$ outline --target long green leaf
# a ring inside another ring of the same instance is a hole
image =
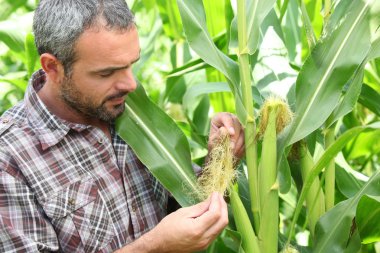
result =
[[[354,197],[342,202],[341,202],[323,216],[317,225],[316,234],[316,244],[313,253],[339,253],[344,252],[349,241],[350,232],[356,209],[360,199],[366,194],[375,195],[380,196],[380,171],[378,169],[368,181]],[[375,225],[375,227],[379,227]]]
[[[29,33],[26,35],[25,46],[26,59],[27,65],[26,63],[27,68],[28,76],[29,77],[33,74],[36,69],[36,65],[40,66],[37,63],[38,58],[39,60],[39,56],[36,48],[34,42],[34,37],[32,33]]]
[[[3,21],[1,22],[0,23],[0,41],[4,42],[10,49],[16,52],[22,52],[24,49],[24,37],[22,33],[18,27],[14,22],[8,21]]]
[[[1,4],[0,13],[0,20],[5,20],[13,13],[19,8],[23,6],[27,3],[27,0],[11,0],[13,1],[7,0],[0,0],[0,6]]]
[[[260,36],[260,28],[263,21],[273,7],[276,0],[243,0],[247,2],[246,7],[247,5],[246,12],[246,25],[247,23],[246,31],[241,31],[247,33],[248,45],[247,52],[251,55],[255,53],[259,46]],[[239,53],[244,53],[245,49],[244,51]]]
[[[214,43],[207,29],[205,13],[202,2],[202,0],[177,0],[185,32],[189,43],[192,48],[205,62],[216,68],[220,71],[235,85],[239,84],[238,68],[237,64],[219,50]]]
[[[188,89],[183,98],[182,104],[186,111],[191,115],[192,113],[192,109],[199,99],[198,98],[199,96],[218,92],[226,92],[230,91],[230,88],[227,83],[219,82],[215,83],[208,83],[195,85]]]
[[[378,38],[374,41],[372,43],[371,52],[370,50],[369,56],[369,60],[376,59],[374,58],[379,58],[380,56],[380,37]],[[378,32],[379,33],[380,35],[380,32]]]
[[[355,73],[343,98],[339,103],[339,104],[335,109],[329,119],[329,125],[326,126],[326,128],[330,128],[332,124],[333,124],[339,119],[347,114],[353,110],[359,98],[361,91],[363,81],[364,73],[364,68],[365,64],[362,64],[359,68],[357,72]]]
[[[241,122],[246,122],[246,115],[244,106],[243,106],[240,89],[240,80],[238,66],[235,62],[218,49],[212,39],[207,29],[207,26],[205,12],[203,6],[202,0],[177,0],[178,5],[180,12],[184,29],[188,42],[191,47],[205,62],[219,70],[229,80],[229,84],[235,98],[237,114]]]
[[[326,166],[343,148],[350,140],[365,130],[374,129],[380,129],[380,122],[372,125],[356,127],[351,129],[347,131],[338,138],[336,140],[331,146],[329,146],[322,156],[314,166],[305,181],[296,207],[295,212],[291,226],[288,241],[289,241],[295,230],[295,226],[298,218],[300,214],[303,204],[306,198],[307,193],[310,189],[315,178],[317,178],[320,173]]]
[[[380,94],[375,90],[371,87],[366,84],[365,83],[362,87],[361,93],[359,98],[359,102],[378,116],[380,116],[380,102],[379,104],[380,98]]]
[[[376,196],[370,196],[364,195],[360,200],[358,204],[356,216],[356,222],[358,226],[363,243],[368,244],[366,243],[379,242],[380,240],[380,228],[379,230],[380,222],[380,195]]]
[[[345,197],[350,198],[354,196],[362,187],[368,179],[366,176],[352,169],[348,163],[346,161],[342,153],[340,153],[335,159],[337,168],[336,173],[336,183],[337,187],[339,190]]]
[[[380,153],[380,130],[375,130],[377,131],[361,133],[360,135],[359,135],[354,139],[347,145],[347,151],[346,153],[347,159],[356,159],[362,157],[369,157],[373,155],[373,154],[377,154]]]
[[[241,235],[237,232],[229,229],[225,229],[221,234],[213,243],[207,250],[206,253],[221,253],[219,252],[228,253],[244,253],[244,251],[242,247],[241,246]]]
[[[282,29],[284,34],[284,43],[288,51],[290,61],[301,65],[300,51],[301,49],[300,45],[302,42],[300,27],[298,20],[299,16],[298,6],[296,0],[289,1],[283,21]]]
[[[207,20],[207,27],[211,37],[214,37],[226,30],[225,15],[225,5],[224,1],[204,0],[203,1],[203,3]]]
[[[182,26],[180,16],[177,5],[176,0],[158,0],[157,5],[159,9],[160,16],[163,23],[163,27],[166,34],[167,35],[172,38],[176,40],[178,40],[182,38]]]
[[[357,68],[363,61],[367,55],[370,47],[370,36],[367,16],[370,5],[373,1],[354,0],[347,11],[348,13],[341,25],[335,29],[332,33],[320,40],[305,63],[297,79],[296,94],[296,116],[291,126],[285,135],[282,144],[285,146],[293,143],[303,138],[321,126],[330,115],[337,104],[344,84],[348,81]]]
[[[147,167],[156,178],[161,182],[164,187],[170,191],[181,206],[188,206],[192,204],[196,201],[197,194],[196,178],[192,168],[189,146],[187,139],[172,119],[168,116],[158,107],[148,99],[142,86],[138,86],[135,92],[129,94],[126,100],[126,109],[122,116],[117,120],[116,127],[117,131],[120,135],[134,151],[138,157]]]

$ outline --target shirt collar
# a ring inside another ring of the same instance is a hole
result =
[[[49,111],[46,106],[39,97],[37,93],[44,85],[46,81],[46,75],[43,70],[39,70],[33,74],[29,82],[27,90],[24,99],[29,122],[41,144],[42,149],[44,150],[59,143],[68,133],[72,129],[79,132],[92,126],[87,125],[79,124],[68,122],[58,117]]]

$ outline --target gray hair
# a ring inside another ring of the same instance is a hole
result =
[[[62,64],[64,68],[66,76],[70,76],[72,69],[72,64],[76,61],[75,48],[76,43],[82,33],[86,30],[100,25],[100,20],[104,20],[107,24],[101,28],[121,30],[128,30],[134,23],[134,18],[125,0],[41,0],[34,14],[33,27],[35,38],[35,43],[40,55],[44,53],[49,53],[55,56]]]

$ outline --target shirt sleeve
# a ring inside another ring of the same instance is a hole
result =
[[[52,226],[47,219],[39,209],[38,205],[35,200],[35,196],[31,191],[20,175],[2,159],[2,153],[0,149],[0,252],[57,252],[59,249],[59,243],[55,232]]]

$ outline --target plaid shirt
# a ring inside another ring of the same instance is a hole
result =
[[[45,84],[45,73],[41,70],[33,75],[23,102],[20,103],[5,113],[0,119],[0,252],[111,252],[136,239],[151,229],[165,216],[168,194],[149,172],[123,140],[113,132],[111,142],[100,129],[90,126],[67,122],[50,113],[36,93]]]

